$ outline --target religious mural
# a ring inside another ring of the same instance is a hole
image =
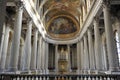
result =
[[[73,33],[77,31],[77,27],[76,26],[72,20],[66,17],[59,17],[55,19],[54,19],[48,28],[48,32],[55,34],[68,34]]]

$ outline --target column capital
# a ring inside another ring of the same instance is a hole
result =
[[[87,35],[86,31],[83,36],[84,37],[88,36]]]
[[[33,29],[33,32],[39,31],[38,30],[35,26]]]
[[[92,29],[92,27],[88,27],[88,30],[91,31]]]
[[[83,36],[80,40],[81,43],[83,40]]]
[[[31,19],[33,18],[29,17],[27,18],[27,22],[29,22],[33,20]]]
[[[98,22],[97,23],[99,22],[99,17],[97,16],[94,17],[94,22]]]
[[[111,4],[110,0],[103,0],[102,6],[104,7],[102,8],[108,7],[110,10],[110,2]]]
[[[37,35],[39,36],[37,37],[42,38],[42,35],[40,34]]]
[[[28,25],[32,24],[32,20],[29,16],[26,21],[27,22],[27,26]]]
[[[15,1],[15,3],[18,9],[19,8],[23,8],[24,5],[22,1],[18,0],[20,1],[16,0],[18,1]]]
[[[90,26],[87,31],[87,35],[88,37],[90,33],[92,36],[92,28]]]
[[[116,17],[115,17],[118,22],[120,22],[120,16]]]

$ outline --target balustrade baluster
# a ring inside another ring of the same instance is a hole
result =
[[[57,77],[55,76],[54,80],[57,80]]]
[[[9,79],[14,80],[13,76]]]
[[[119,74],[116,78],[116,80],[119,80],[120,79],[120,75]]]
[[[30,80],[32,80],[32,76],[30,76]]]
[[[48,75],[47,80],[50,80],[49,76]]]
[[[82,74],[80,77],[80,80],[84,80]]]
[[[111,80],[115,80],[115,78],[111,78]]]
[[[44,78],[45,77],[41,76],[41,80],[44,80]]]
[[[31,80],[31,76],[28,76],[28,80]]]
[[[68,80],[68,76],[67,77],[66,75],[65,80]]]
[[[2,75],[0,75],[0,80],[2,80]]]
[[[36,80],[36,76],[34,76],[34,80]]]
[[[17,76],[15,74],[14,79],[15,80],[17,80]]]
[[[86,76],[85,77],[84,75],[83,80],[86,80]]]
[[[76,76],[76,80],[79,80],[79,76]]]
[[[19,76],[20,80],[22,80],[22,76]]]
[[[44,80],[47,80],[47,76],[44,76]]]
[[[89,75],[88,80],[91,80],[91,77]]]
[[[30,80],[30,76],[28,75],[26,75],[27,80]]]
[[[40,76],[36,76],[38,77],[38,80],[40,80]]]
[[[104,80],[104,76],[101,76],[101,80]]]
[[[98,76],[94,76],[94,79],[97,80],[98,80]]]
[[[101,80],[101,76],[98,76],[98,80]]]
[[[38,76],[36,76],[36,80],[38,80]]]
[[[42,80],[41,75],[39,80]]]
[[[60,80],[60,76],[58,74],[56,77],[56,80]]]
[[[20,80],[20,75],[17,75],[17,80]]]
[[[93,75],[92,77],[91,75],[91,80],[95,80]]]
[[[110,80],[113,80],[111,75],[110,77],[109,75]]]
[[[110,78],[111,77],[107,76],[107,80],[110,80]]]
[[[19,76],[17,76],[16,80],[20,80]]]
[[[23,76],[23,80],[25,80],[25,76]]]
[[[90,76],[89,75],[88,80],[92,80],[92,77]]]
[[[63,80],[62,77],[63,76],[60,76],[60,80]]]
[[[105,75],[104,77],[103,75],[104,80],[107,80]]]
[[[89,76],[87,74],[86,79],[87,80],[89,80]]]
[[[100,76],[98,76],[98,80],[100,80]]]
[[[92,80],[96,80],[96,77],[94,76],[92,76]]]

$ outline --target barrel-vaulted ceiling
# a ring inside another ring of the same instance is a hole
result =
[[[83,1],[81,0],[43,0],[41,3],[40,9],[41,7],[41,10],[43,6],[43,14],[42,19],[44,22],[45,27],[49,37],[55,39],[71,39],[75,37],[76,37],[80,30],[79,23],[79,21],[80,23],[79,18],[81,11],[80,7],[84,0]]]

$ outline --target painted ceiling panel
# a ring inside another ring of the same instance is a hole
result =
[[[80,9],[80,0],[47,0],[43,6],[44,7],[44,11],[43,13],[45,14],[42,14],[46,17],[44,19],[46,24],[44,25],[46,25],[46,29],[48,34],[51,38],[55,38],[59,39],[64,38],[64,39],[73,38],[76,36],[80,29],[79,27],[79,23]],[[65,16],[60,16],[63,15]],[[67,17],[69,16],[70,18]]]

